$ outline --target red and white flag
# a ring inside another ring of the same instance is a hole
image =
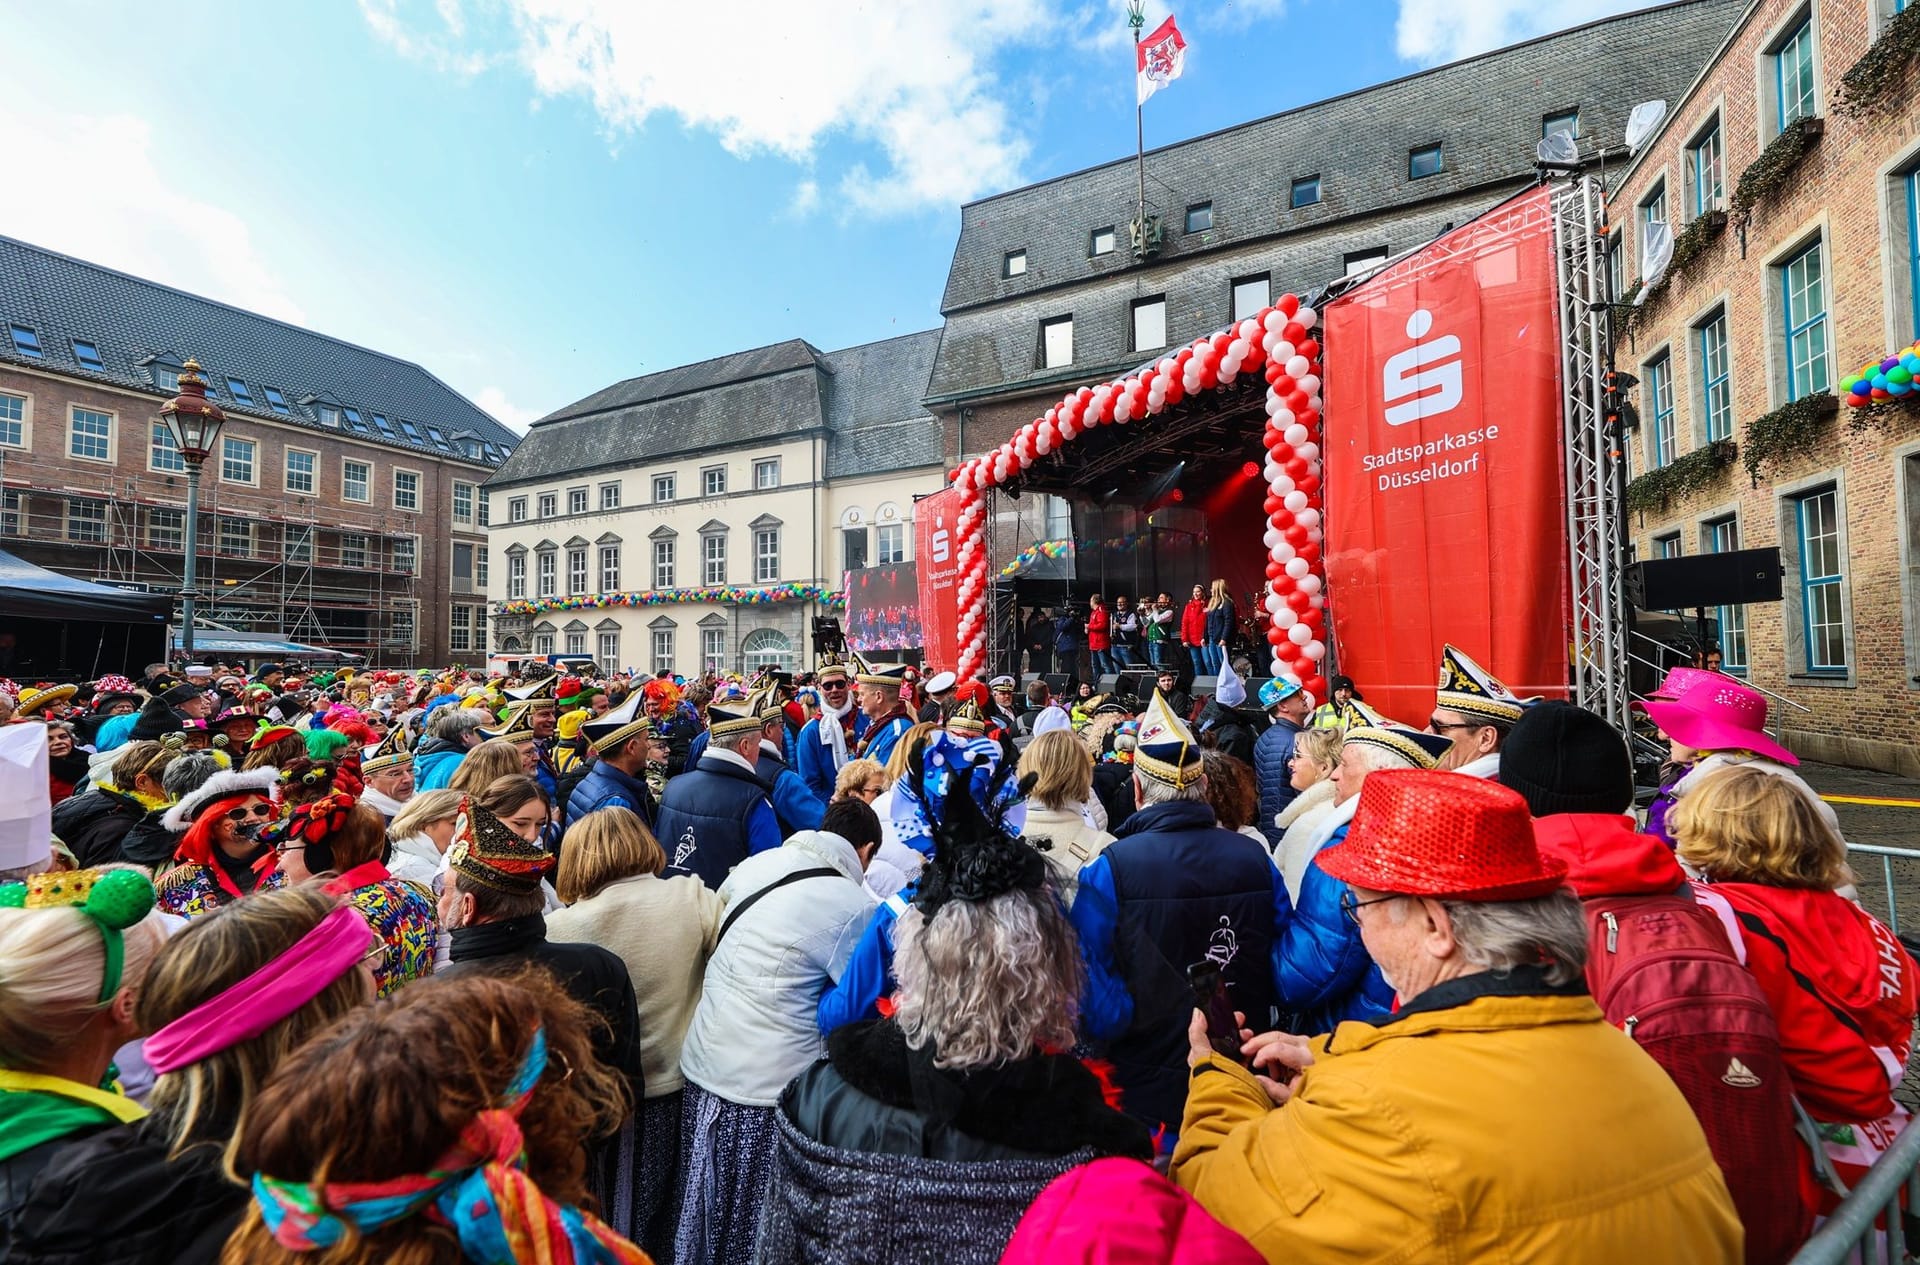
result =
[[[1136,45],[1137,75],[1137,102],[1142,104],[1158,90],[1182,75],[1186,42],[1177,27],[1175,17],[1170,15],[1163,23]]]

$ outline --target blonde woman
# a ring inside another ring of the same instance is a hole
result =
[[[706,960],[714,946],[723,909],[719,896],[695,875],[660,876],[666,865],[665,852],[641,819],[629,809],[614,807],[584,815],[567,828],[561,849],[556,888],[566,905],[546,919],[551,940],[600,944],[625,961],[637,1001],[645,1098],[640,1120],[640,1146],[629,1184],[635,1204],[628,1222],[638,1228],[637,1239],[660,1260],[671,1254],[676,1206],[672,1196],[678,1171],[684,1082],[680,1068],[681,1045],[700,998]]]
[[[839,769],[831,799],[837,800],[851,796],[860,798],[871,806],[887,789],[891,783],[884,766],[878,762],[867,758],[851,759]]]
[[[1236,624],[1235,609],[1224,579],[1214,579],[1212,583],[1205,611],[1204,653],[1209,674],[1218,675],[1224,663],[1227,650],[1231,643]]]
[[[465,794],[453,788],[418,793],[405,804],[388,825],[390,853],[387,863],[390,874],[438,892],[443,858],[455,835]]]
[[[1092,788],[1092,759],[1080,739],[1069,731],[1057,730],[1037,736],[1021,754],[1016,776],[1023,780],[1031,774],[1036,780],[1028,793],[1023,837],[1041,852],[1049,866],[1056,889],[1071,904],[1081,868],[1092,861],[1116,836],[1094,826],[1086,811]]]
[[[1735,948],[1769,1000],[1780,1033],[1782,1054],[1796,1097],[1818,1123],[1824,1138],[1844,1136],[1849,1144],[1827,1143],[1828,1157],[1850,1188],[1905,1123],[1905,1113],[1892,1094],[1903,1078],[1920,1000],[1915,964],[1889,929],[1835,890],[1849,881],[1845,842],[1796,784],[1760,767],[1736,764],[1707,773],[1677,802],[1668,818],[1681,863],[1700,876],[1699,900],[1719,913]],[[1800,1156],[1802,1198],[1813,1215],[1829,1213],[1838,1200],[1817,1179],[1807,1153]]]
[[[1325,821],[1334,808],[1335,790],[1332,776],[1338,762],[1344,731],[1338,728],[1308,729],[1297,736],[1290,766],[1290,785],[1299,793],[1276,817],[1276,824],[1285,832],[1273,854],[1275,863],[1281,873],[1291,899],[1297,899],[1299,887]]]
[[[32,1183],[69,1145],[98,1130],[140,1119],[146,1112],[108,1081],[114,1052],[140,1034],[136,1010],[145,977],[166,936],[150,878],[135,866],[32,876],[15,890],[34,907],[0,907],[0,1226],[14,1219]],[[30,1259],[5,1249],[5,1260]]]
[[[247,1208],[247,1190],[224,1172],[234,1136],[254,1096],[280,1062],[308,1038],[372,999],[372,982],[360,959],[372,936],[352,910],[328,923],[340,905],[313,884],[259,894],[193,923],[167,943],[148,972],[134,1011],[138,1028],[151,1033],[146,1050],[158,1073],[144,1121],[94,1134],[65,1149],[39,1177],[6,1245],[9,1259],[53,1261],[112,1260],[130,1265],[210,1265]],[[242,999],[238,994],[270,967],[312,976],[311,996]],[[251,1015],[270,1005],[264,1030],[245,1038],[229,1012],[243,1003]]]

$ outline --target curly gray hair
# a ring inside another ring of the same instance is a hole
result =
[[[898,920],[895,970],[900,986],[896,1019],[914,1049],[933,1048],[935,1066],[953,1070],[984,1068],[1026,1058],[1038,1048],[1065,1049],[1072,1045],[1085,974],[1074,932],[1050,887],[1011,891],[986,902],[948,901],[929,919],[912,907]]]

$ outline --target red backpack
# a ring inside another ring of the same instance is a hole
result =
[[[1584,899],[1589,931],[1588,984],[1607,1020],[1623,1030],[1669,1074],[1695,1112],[1745,1227],[1747,1265],[1776,1265],[1789,1259],[1812,1229],[1800,1194],[1791,1082],[1782,1058],[1776,1021],[1758,984],[1738,960],[1718,919],[1689,895],[1597,896]]]

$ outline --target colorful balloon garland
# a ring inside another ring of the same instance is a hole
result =
[[[495,614],[535,615],[564,611],[624,607],[647,607],[694,603],[757,605],[789,601],[818,602],[828,609],[838,611],[845,608],[845,593],[818,585],[792,583],[770,586],[715,586],[699,588],[676,588],[581,595],[532,600],[516,599],[497,604]]]
[[[1268,586],[1262,602],[1270,618],[1271,671],[1292,673],[1318,698],[1326,698],[1324,565],[1322,560],[1319,344],[1310,336],[1318,315],[1288,294],[1257,315],[1184,347],[1131,377],[1075,390],[995,449],[954,469],[950,483],[961,495],[958,607],[961,676],[977,676],[986,660],[988,565],[983,535],[986,490],[1007,481],[1061,445],[1098,426],[1119,425],[1160,413],[1189,395],[1232,383],[1242,372],[1264,367],[1267,382],[1264,474],[1268,485],[1266,543],[1269,551]]]
[[[1920,340],[1878,362],[1870,362],[1862,366],[1859,372],[1842,379],[1841,388],[1848,405],[1861,409],[1874,401],[1906,398],[1914,393],[1916,380],[1920,375]]]

